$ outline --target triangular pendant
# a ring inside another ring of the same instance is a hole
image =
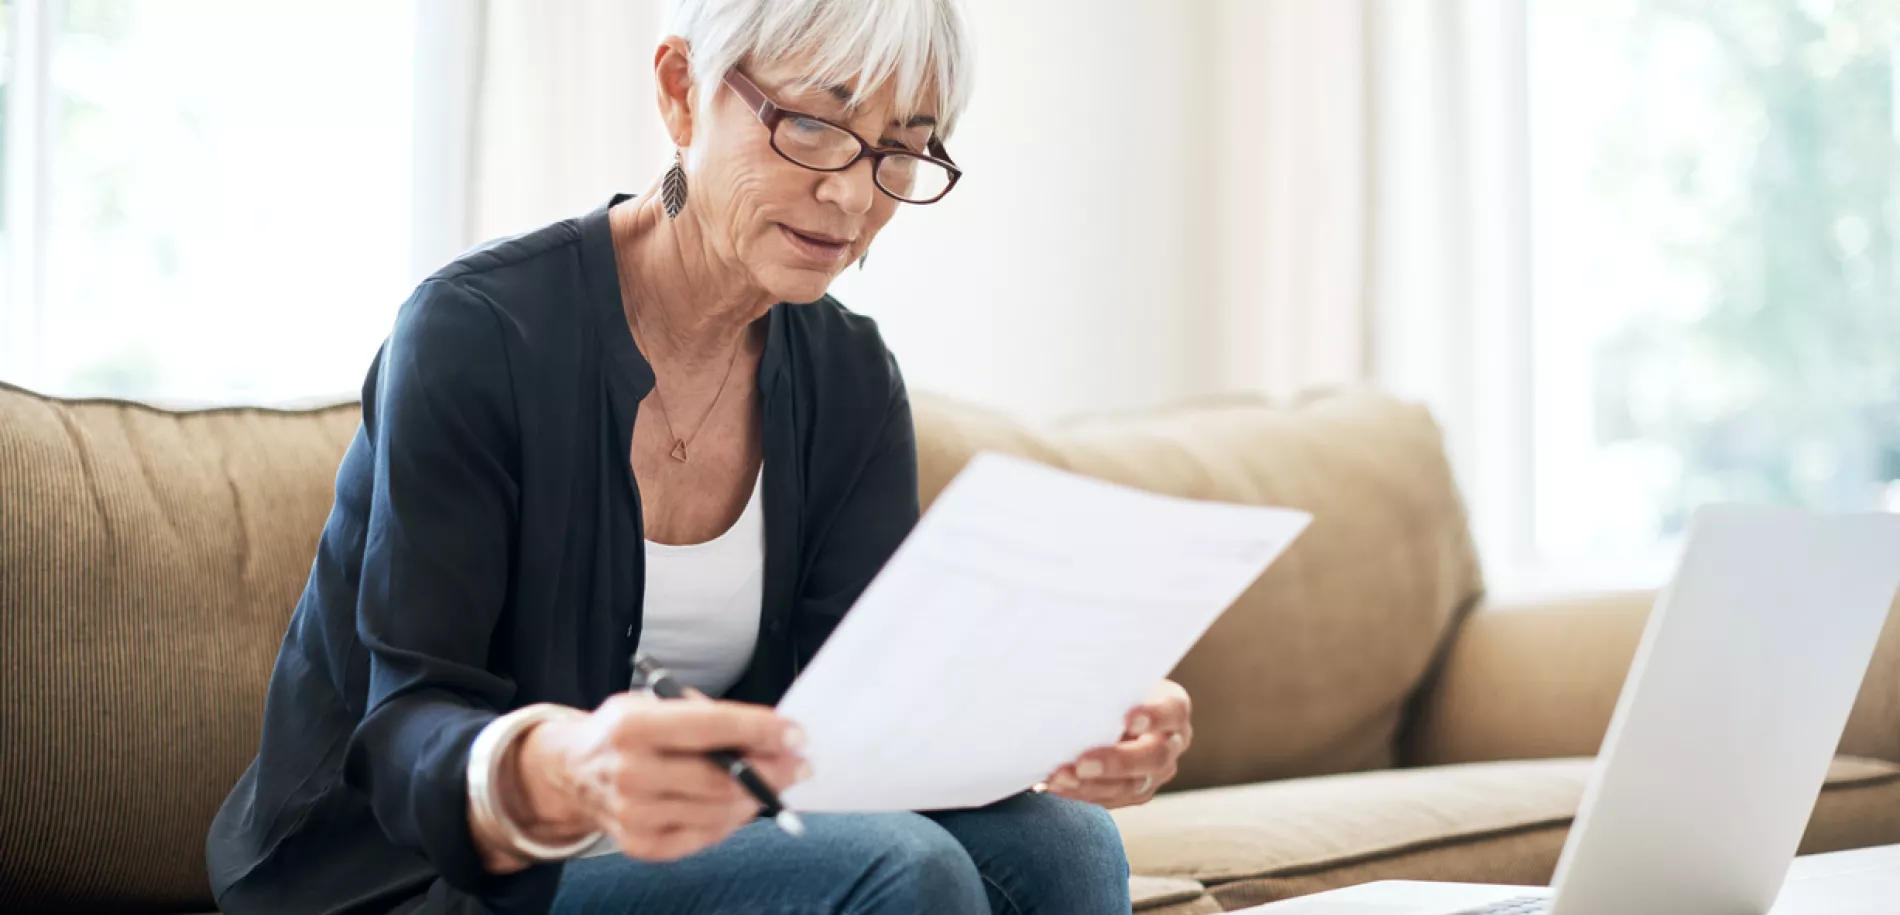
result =
[[[675,460],[682,463],[688,462],[688,458],[685,444],[683,440],[677,440],[670,453],[670,457]]]

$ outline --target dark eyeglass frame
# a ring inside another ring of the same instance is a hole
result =
[[[735,68],[726,73],[724,81],[753,111],[767,131],[769,144],[774,151],[789,162],[809,170],[827,173],[845,171],[866,158],[873,159],[872,174],[874,183],[882,193],[903,203],[926,205],[939,201],[955,187],[962,175],[961,169],[951,159],[940,141],[934,135],[926,145],[927,155],[907,150],[876,147],[848,127],[826,118],[781,107],[771,100],[748,78]],[[812,166],[793,158],[777,146],[776,126],[786,118],[807,119],[839,130],[858,141],[860,148],[856,155],[842,165],[830,168]],[[921,160],[944,168],[949,175],[949,180],[942,191],[927,199],[914,200],[903,197],[884,187],[878,175],[885,158],[908,158]]]

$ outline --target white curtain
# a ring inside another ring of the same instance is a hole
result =
[[[1371,48],[1368,18],[1374,11],[1369,0],[1227,0],[1215,6],[1213,188],[1218,264],[1219,345],[1225,388],[1287,395],[1307,388],[1363,381],[1370,371],[1369,283],[1374,252],[1369,246],[1372,148]]]
[[[1531,435],[1526,0],[1225,0],[1214,7],[1214,199],[1218,272],[1216,337],[1225,387],[1282,395],[1314,387],[1367,380],[1430,405],[1443,426],[1454,467],[1464,482],[1478,538],[1490,555],[1510,562],[1509,551],[1530,540],[1530,506],[1512,494],[1529,492]]]
[[[661,0],[421,0],[417,73],[417,268],[424,273],[477,242],[520,232],[592,209],[614,191],[642,191],[660,174],[672,150],[656,115],[650,64],[660,28]]]
[[[968,176],[942,205],[904,209],[878,242],[866,271],[849,270],[833,289],[849,306],[877,317],[913,384],[1040,417],[1129,409],[1233,391],[1284,394],[1315,386],[1373,380],[1432,403],[1449,428],[1455,453],[1470,467],[1497,418],[1479,416],[1473,391],[1504,376],[1501,367],[1474,364],[1475,333],[1516,333],[1505,313],[1523,278],[1495,269],[1522,245],[1522,59],[1522,0],[1219,0],[1162,4],[1144,0],[966,0],[977,56],[977,95],[951,147]],[[459,62],[466,70],[461,171],[440,170],[436,205],[447,223],[437,263],[469,244],[588,210],[612,190],[645,190],[672,155],[655,113],[650,66],[663,0],[424,0],[470,12]]]
[[[1219,274],[1217,331],[1226,387],[1283,395],[1316,386],[1367,381],[1429,404],[1443,426],[1454,467],[1464,482],[1479,541],[1497,558],[1529,539],[1530,507],[1511,495],[1530,491],[1530,376],[1526,0],[1227,0],[1215,7],[1215,203]]]
[[[1476,535],[1488,558],[1509,565],[1518,546],[1530,542],[1529,486],[1531,434],[1529,283],[1528,119],[1525,0],[1376,0],[1369,30],[1373,165],[1371,207],[1369,318],[1375,343],[1373,376],[1383,387],[1428,403],[1445,429],[1448,449],[1470,505]]]

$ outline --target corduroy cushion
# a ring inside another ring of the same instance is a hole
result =
[[[1143,874],[1195,879],[1228,910],[1376,880],[1407,879],[1538,885],[1548,883],[1591,770],[1591,759],[1484,763],[1345,775],[1179,793],[1115,813],[1134,871]],[[1900,765],[1843,756],[1835,761],[1801,846],[1802,855],[1900,842]]]
[[[1134,911],[1150,915],[1199,915],[1222,912],[1218,902],[1205,894],[1204,889],[1198,882],[1180,878],[1168,878],[1135,875],[1129,879]]]
[[[114,402],[57,402],[0,385],[0,811],[0,911],[160,910],[211,906],[202,847],[211,817],[256,750],[267,678],[331,502],[335,469],[359,418],[354,406],[312,413],[229,410],[178,415]]]
[[[995,413],[928,396],[915,397],[922,494],[927,501],[979,450],[1003,451],[1139,488],[1184,497],[1304,509],[1316,516],[1311,527],[1214,626],[1174,673],[1195,698],[1196,742],[1183,761],[1177,789],[1390,766],[1404,707],[1448,633],[1482,588],[1464,511],[1435,424],[1423,408],[1369,392],[1350,392],[1280,406],[1233,402],[1035,430]]]

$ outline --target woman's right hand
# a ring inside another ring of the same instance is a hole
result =
[[[598,829],[611,837],[628,857],[651,861],[675,860],[718,843],[759,814],[759,804],[725,771],[703,757],[708,750],[737,750],[777,791],[809,776],[809,768],[798,753],[803,733],[768,707],[700,698],[665,702],[643,693],[621,693],[587,715],[546,721],[525,732],[514,755],[514,791],[503,790],[511,817],[533,837],[553,843],[572,840]]]

